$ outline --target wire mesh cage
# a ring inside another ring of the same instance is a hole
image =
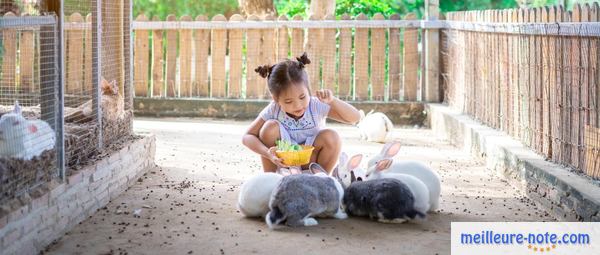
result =
[[[59,145],[61,125],[60,120],[57,49],[58,33],[56,16],[26,16],[17,8],[10,8],[18,13],[4,12],[0,20],[0,63],[1,67],[0,78],[0,203],[1,204],[59,176],[60,154],[61,149]],[[8,7],[6,3],[2,1],[2,7]]]
[[[130,29],[131,1],[92,1],[74,0],[64,1],[0,0],[0,82],[0,181],[0,205],[56,177],[65,177],[80,167],[91,162],[112,149],[112,145],[131,137],[132,123],[132,100],[130,89],[131,66]]]
[[[64,57],[65,79],[65,138],[67,167],[74,168],[83,163],[91,157],[120,139],[130,135],[132,115],[131,102],[125,102],[129,95],[130,60],[129,26],[131,5],[129,1],[64,1],[63,6],[64,33],[65,51]]]

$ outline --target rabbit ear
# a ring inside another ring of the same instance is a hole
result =
[[[384,159],[377,162],[376,167],[376,171],[381,171],[385,170],[389,168],[392,162],[392,160],[390,159]]]
[[[346,164],[348,160],[348,156],[345,152],[341,152],[339,159],[338,165],[342,165],[342,166]]]
[[[370,115],[374,113],[374,109],[373,109],[366,115]]]
[[[333,170],[331,176],[332,176],[339,180],[340,179],[338,167],[337,165]]]
[[[398,142],[390,142],[384,146],[381,152],[382,156],[389,158],[394,157],[399,151],[401,147],[401,144]]]
[[[349,170],[353,170],[357,168],[362,160],[362,154],[358,154],[353,156],[352,157],[350,160],[347,165],[347,169]]]
[[[20,106],[18,100],[16,100],[15,103],[13,111],[13,113],[20,114],[22,113],[21,107]]]
[[[311,174],[323,173],[327,174],[327,170],[326,172],[318,163],[311,163],[309,166],[309,170],[313,173]]]
[[[359,110],[360,118],[361,121],[365,116],[365,114],[363,110]]]
[[[354,171],[350,171],[351,179],[351,183],[355,182],[356,181],[356,177]]]

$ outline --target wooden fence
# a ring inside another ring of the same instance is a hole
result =
[[[552,161],[568,165],[593,177],[600,177],[599,144],[598,87],[600,82],[599,65],[600,31],[579,31],[591,36],[538,35],[527,34],[467,31],[456,29],[443,30],[442,68],[447,101],[451,106],[471,115],[486,124],[509,134],[524,144]],[[575,5],[573,11],[566,11],[562,6],[531,9],[474,11],[449,13],[446,18],[451,21],[496,23],[501,24],[536,23],[543,30],[545,23],[577,22],[574,25],[599,21],[600,10],[598,3],[590,5]]]
[[[418,29],[412,28],[403,29],[382,27],[368,28],[338,27],[334,26],[324,28],[290,28],[286,27],[247,29],[198,28],[190,29],[149,29],[135,25],[134,68],[135,95],[139,97],[230,98],[264,99],[269,97],[266,81],[253,71],[258,65],[273,64],[282,59],[296,57],[306,51],[313,62],[307,68],[312,89],[329,88],[342,98],[348,100],[398,100],[417,101],[419,65]],[[233,15],[228,21],[222,14],[212,18],[210,22],[233,23],[244,21],[270,23],[275,19],[270,16],[261,21],[255,16],[249,16],[246,21],[241,15]],[[167,21],[175,22],[209,21],[205,16],[192,17],[186,16],[178,18],[169,14]],[[148,17],[141,15],[135,20],[139,22],[150,21]],[[379,13],[370,19],[384,21],[385,17]],[[354,20],[369,20],[365,15],[360,14]],[[302,17],[296,16],[290,20],[302,22]],[[351,20],[350,16],[342,15],[340,20]],[[400,20],[399,15],[393,15],[389,20]],[[289,17],[281,16],[278,21],[288,21]],[[410,14],[404,19],[415,19],[415,14]],[[329,21],[336,20],[332,15],[324,18]]]

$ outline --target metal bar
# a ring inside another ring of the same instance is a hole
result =
[[[134,21],[132,28],[135,30],[154,30],[177,29],[255,29],[278,28],[286,27],[291,28],[401,28],[405,27],[414,28],[443,28],[443,22],[439,21],[429,21],[424,23],[419,20],[343,20],[335,21],[331,20],[309,21],[295,21],[248,21],[234,22],[212,21],[194,21],[190,22],[170,21]]]
[[[58,25],[54,27],[56,32],[55,37],[60,37],[57,44],[55,51],[58,56],[57,58],[60,62],[56,69],[58,78],[55,90],[57,94],[57,113],[55,116],[57,119],[57,128],[58,142],[57,146],[58,152],[58,164],[61,174],[61,178],[64,183],[66,180],[65,148],[64,119],[64,88],[62,85],[65,80],[66,72],[65,63],[66,65],[66,47],[64,30],[62,29],[64,25],[64,5],[61,1],[60,9],[61,17],[57,17]]]
[[[98,136],[97,147],[99,150],[103,148],[102,129],[102,120],[101,97],[101,90],[100,86],[102,74],[102,54],[101,50],[102,46],[102,0],[97,0],[95,9],[93,7],[92,32],[92,36],[95,36],[92,41],[93,55],[94,60],[92,66],[94,78],[92,82],[92,110],[96,115],[96,119],[98,126],[97,132]]]
[[[57,20],[51,14],[46,16],[34,16],[12,17],[0,17],[0,28],[4,29],[5,28],[13,28],[28,27],[51,26],[57,24]]]
[[[410,28],[433,29],[448,29],[481,32],[536,35],[592,36],[600,36],[600,22],[593,22],[579,23],[575,22],[561,23],[529,23],[521,24],[478,22],[447,21],[439,20],[369,20],[365,21],[355,20],[348,20],[332,21],[325,20],[321,21],[260,21],[226,22],[194,21],[190,22],[170,21],[132,21],[132,30],[162,30],[185,29],[251,29],[280,28],[284,27],[293,28]]]

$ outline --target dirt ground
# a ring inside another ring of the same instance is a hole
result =
[[[241,144],[241,136],[250,122],[201,119],[135,119],[134,128],[137,132],[151,132],[157,136],[156,168],[151,170],[131,188],[94,215],[76,227],[47,249],[48,254],[450,254],[450,223],[454,221],[554,221],[543,209],[521,195],[505,181],[485,170],[481,163],[470,158],[468,154],[435,137],[428,129],[394,129],[394,137],[404,144],[397,158],[402,159],[418,159],[428,163],[438,170],[442,179],[442,191],[441,208],[438,213],[428,215],[426,220],[400,224],[384,224],[361,218],[352,218],[345,220],[319,219],[319,226],[291,229],[269,230],[263,220],[244,218],[235,208],[239,185],[247,178],[260,171],[259,158]],[[343,150],[350,154],[363,153],[367,158],[379,152],[382,145],[358,140],[358,131],[353,126],[329,125],[340,133],[343,139]],[[139,216],[134,215],[135,209],[141,209]]]

